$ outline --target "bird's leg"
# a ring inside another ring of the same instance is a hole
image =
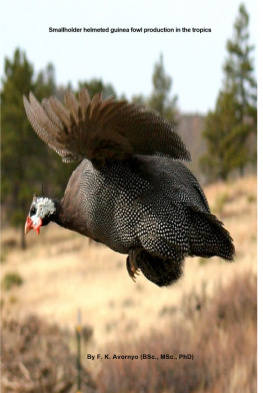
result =
[[[126,265],[129,276],[131,277],[134,282],[136,282],[136,275],[139,275],[139,270],[140,270],[138,265],[137,258],[139,255],[141,250],[139,249],[130,249],[129,252],[129,254],[126,260]]]

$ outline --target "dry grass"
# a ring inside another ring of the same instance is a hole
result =
[[[2,392],[5,393],[11,392],[28,393],[44,393],[48,392],[61,393],[69,392],[75,393],[77,390],[75,365],[76,361],[75,357],[71,352],[68,345],[69,335],[54,325],[49,325],[35,316],[28,316],[23,322],[11,321],[3,323],[2,330],[1,352]],[[82,375],[82,381],[83,393],[90,393],[94,392],[94,385],[88,372],[83,370]]]
[[[245,272],[256,273],[257,268],[256,259],[257,225],[256,198],[256,177],[247,177],[228,184],[215,184],[204,189],[212,209],[224,223],[234,239],[236,250],[236,261],[232,265],[214,257],[206,262],[198,258],[186,259],[184,277],[172,287],[160,289],[140,275],[135,285],[128,276],[125,265],[125,256],[113,252],[102,245],[98,245],[79,235],[58,227],[54,224],[42,229],[39,237],[34,232],[28,235],[28,250],[22,251],[17,247],[19,236],[14,230],[8,229],[2,235],[4,261],[1,266],[3,275],[11,271],[19,273],[23,280],[23,285],[2,293],[2,316],[4,320],[16,319],[21,320],[27,315],[33,313],[52,323],[57,323],[62,327],[73,329],[76,323],[77,310],[81,309],[83,323],[91,326],[94,330],[93,340],[89,344],[88,348],[84,348],[83,360],[86,364],[85,355],[87,351],[96,353],[110,343],[118,345],[122,342],[129,342],[148,335],[154,329],[164,332],[168,329],[175,316],[177,323],[176,331],[188,328],[191,335],[192,314],[185,316],[194,295],[197,309],[201,299],[211,299],[219,285],[222,289],[234,278]],[[233,370],[233,392],[238,391],[234,386],[238,377],[244,371],[245,365],[240,361]],[[201,347],[204,342],[203,333],[197,325],[196,330],[200,337]],[[96,373],[102,367],[97,364],[88,364]],[[218,199],[221,204],[218,209]]]
[[[104,349],[112,359],[107,361],[107,367],[103,368],[98,382],[100,393],[122,392],[167,393],[203,392],[212,393],[223,392],[227,393],[256,392],[256,352],[257,348],[256,339],[257,309],[257,278],[249,272],[235,277],[225,288],[219,287],[213,297],[209,301],[204,292],[199,308],[195,307],[196,297],[195,293],[188,295],[188,302],[189,306],[185,311],[185,318],[191,321],[190,325],[178,323],[176,315],[172,316],[170,325],[164,333],[157,330],[145,339],[117,346],[108,346]],[[115,353],[119,355],[128,354],[139,354],[139,359],[129,360],[113,360]],[[153,354],[158,359],[141,360],[140,354]],[[194,354],[194,360],[180,358],[180,354]],[[161,359],[161,354],[173,355],[177,360]]]

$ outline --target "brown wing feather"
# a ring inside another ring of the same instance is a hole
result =
[[[73,160],[80,160],[85,157],[91,160],[103,163],[107,160],[122,160],[132,154],[163,155],[190,161],[190,155],[180,138],[176,133],[173,125],[157,114],[139,107],[134,104],[130,104],[123,100],[118,102],[111,98],[103,100],[101,94],[96,94],[91,101],[87,89],[81,89],[78,101],[74,94],[68,91],[64,96],[65,106],[54,97],[43,100],[41,105],[31,92],[29,96],[29,102],[24,96],[24,104],[27,115],[32,126],[40,138],[61,156],[64,162],[69,162]]]

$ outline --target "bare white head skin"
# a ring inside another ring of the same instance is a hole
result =
[[[39,234],[41,226],[46,225],[48,224],[50,220],[52,215],[56,214],[56,208],[55,203],[52,199],[45,197],[38,197],[34,195],[32,204],[31,205],[28,217],[27,218],[25,226],[25,233],[27,233],[32,229],[33,229]]]

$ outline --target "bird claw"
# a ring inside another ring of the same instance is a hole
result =
[[[136,278],[141,274],[139,272],[140,270],[137,263],[137,258],[138,252],[135,251],[137,250],[130,250],[129,253],[129,255],[126,260],[126,265],[128,273],[131,278],[134,282],[136,282]]]
[[[136,270],[136,271],[131,274],[133,275],[130,274],[131,279],[136,283],[136,281],[137,277],[135,277],[140,275],[139,269]]]

